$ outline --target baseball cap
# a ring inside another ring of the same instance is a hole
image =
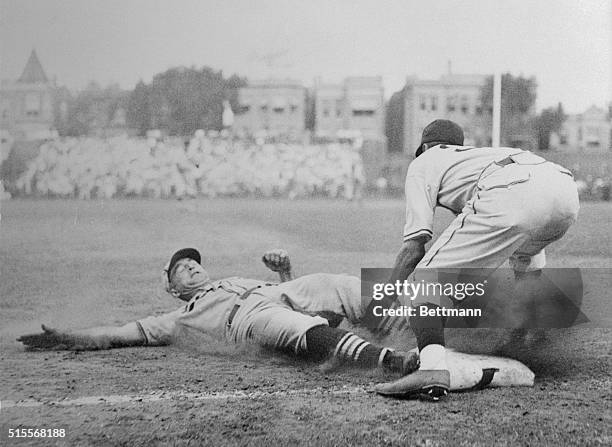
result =
[[[422,154],[422,145],[426,143],[430,143],[434,142],[439,143],[445,143],[453,145],[463,145],[464,141],[464,134],[462,129],[459,125],[452,121],[443,119],[437,119],[427,125],[423,131],[421,141],[415,153],[416,158],[417,157]]]
[[[195,260],[197,263],[201,263],[201,256],[198,250],[194,248],[184,248],[179,250],[172,256],[170,261],[168,265],[167,274],[169,282],[170,280],[170,275],[175,264],[181,259],[186,258]]]

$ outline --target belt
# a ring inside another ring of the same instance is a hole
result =
[[[495,161],[495,165],[496,164],[500,166],[506,166],[510,164],[515,163],[511,156],[509,156],[499,161]]]
[[[507,156],[507,157],[498,161],[494,161],[488,164],[484,167],[480,173],[478,179],[476,180],[476,184],[477,186],[480,182],[480,181],[484,174],[490,167],[495,165],[500,167],[504,167],[511,164],[516,163],[512,158],[512,156]]]
[[[265,284],[256,286],[246,291],[240,296],[239,300],[233,307],[229,315],[227,322],[227,327],[230,328],[234,318],[237,312],[241,305],[241,302],[247,299],[253,291],[266,286],[271,286],[276,284],[265,283]]]

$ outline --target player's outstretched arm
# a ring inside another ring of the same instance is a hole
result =
[[[282,249],[273,249],[265,252],[262,258],[263,263],[271,270],[279,274],[281,282],[289,281],[294,279],[292,268],[288,252]]]
[[[145,345],[146,341],[139,328],[136,322],[132,322],[125,325],[117,327],[113,326],[103,326],[70,331],[55,329],[42,325],[43,333],[23,335],[16,340],[25,345],[27,350],[93,350],[106,349]]]

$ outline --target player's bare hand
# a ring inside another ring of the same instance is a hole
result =
[[[42,333],[24,335],[16,339],[25,345],[27,350],[56,350],[75,349],[76,347],[73,337],[68,333],[42,325]]]
[[[274,249],[265,252],[262,258],[263,263],[271,270],[275,272],[289,272],[291,269],[290,259],[287,251],[282,249]]]

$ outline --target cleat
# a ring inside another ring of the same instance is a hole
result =
[[[450,374],[448,370],[418,370],[413,373],[405,376],[393,382],[379,384],[375,387],[375,391],[379,394],[388,397],[392,397],[404,399],[418,399],[430,401],[437,401],[448,394],[450,386]]]
[[[433,386],[433,387],[425,389],[424,392],[419,393],[417,396],[419,399],[424,400],[437,401],[448,394],[448,389],[443,387],[437,386]]]

